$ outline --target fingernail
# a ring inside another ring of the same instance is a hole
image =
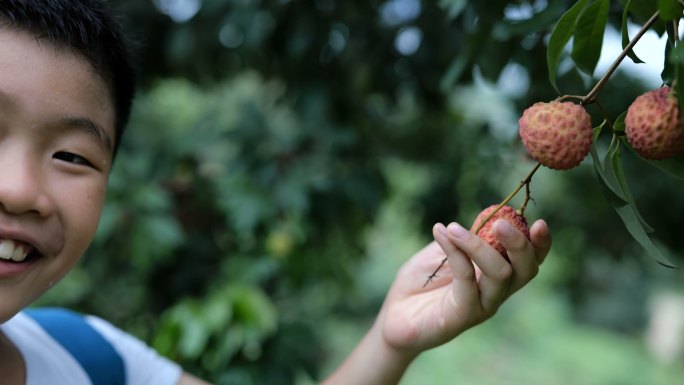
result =
[[[512,235],[513,233],[513,228],[509,222],[505,220],[504,220],[499,219],[496,223],[495,222],[496,230],[500,235],[504,237],[508,237]]]
[[[451,235],[455,237],[456,238],[461,239],[465,238],[469,234],[468,230],[467,230],[458,224],[454,222],[453,222],[448,225],[447,229]]]
[[[539,225],[537,226],[542,228],[539,231],[539,235],[542,236],[547,236],[549,232],[548,226],[546,222],[543,220],[539,220]]]
[[[445,237],[447,236],[447,232],[446,227],[441,223],[439,223],[436,225],[438,233],[442,236]]]

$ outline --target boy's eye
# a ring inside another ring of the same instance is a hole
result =
[[[70,163],[91,167],[93,167],[92,163],[83,157],[79,155],[68,152],[60,151],[53,154],[53,158]]]

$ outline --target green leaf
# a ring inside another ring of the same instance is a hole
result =
[[[680,179],[684,180],[684,156],[677,157],[655,161],[647,160],[647,164],[648,163],[652,165],[671,176]]]
[[[628,148],[638,157],[643,161],[657,168],[670,176],[675,178],[684,180],[684,155],[674,157],[666,159],[658,160],[649,160],[642,157],[631,148],[628,144],[627,140],[623,136],[622,140],[623,144]]]
[[[147,240],[161,249],[173,247],[181,243],[184,237],[183,230],[176,218],[170,215],[160,214],[153,215],[150,215],[140,218],[141,229],[145,230]]]
[[[627,204],[627,200],[624,196],[620,187],[615,183],[613,179],[606,175],[605,169],[600,160],[595,144],[592,144],[590,152],[593,162],[594,169],[597,175],[597,180],[607,200],[614,205],[622,205]]]
[[[466,39],[466,43],[462,48],[457,56],[453,60],[449,66],[445,74],[440,81],[440,89],[444,92],[451,91],[453,87],[458,81],[468,67],[469,64],[485,42],[490,31],[477,31]]]
[[[619,140],[615,140],[615,145],[608,154],[609,158],[605,165],[606,169],[606,173],[608,176],[613,178],[620,188],[624,196],[639,220],[644,229],[648,233],[652,233],[654,230],[643,218],[639,212],[628,185],[621,160],[621,143]]]
[[[624,223],[626,228],[630,234],[645,250],[649,256],[665,267],[674,268],[678,267],[675,265],[666,258],[655,245],[644,229],[638,217],[630,205],[624,205],[622,206],[614,206],[614,208]]]
[[[674,84],[674,88],[672,92],[676,95],[678,100],[678,104],[680,121],[684,121],[682,119],[684,116],[684,97],[679,97],[680,95],[684,95],[684,87],[681,82],[684,82],[684,64],[679,64],[676,66],[677,80]],[[679,81],[680,78],[683,81]],[[680,129],[682,128],[680,125]]]
[[[646,228],[634,206],[623,195],[620,186],[616,186],[618,178],[616,174],[611,172],[615,170],[612,158],[619,159],[619,156],[611,157],[611,161],[606,162],[606,170],[602,167],[595,148],[592,148],[591,153],[594,163],[594,169],[600,177],[598,178],[601,189],[606,199],[616,211],[630,234],[646,251],[648,255],[662,265],[671,268],[677,267],[669,261],[657,248],[649,236]],[[611,151],[619,154],[619,141],[617,150],[611,146]]]
[[[463,11],[468,4],[468,0],[440,0],[438,5],[446,11],[447,15],[450,19],[454,19],[458,17]]]
[[[593,129],[592,140],[593,143],[597,142],[598,138],[599,138],[601,133],[603,129],[607,123],[607,120],[604,119],[602,123],[598,126]]]
[[[201,319],[201,304],[194,300],[190,300],[179,305],[171,310],[171,314],[172,322],[176,323],[180,328],[181,332],[179,337],[177,346],[180,353],[187,357],[195,358],[200,356],[202,352],[206,349],[210,336],[209,332],[205,327]]]
[[[671,50],[669,54],[669,61],[674,64],[684,64],[684,45],[680,44],[677,44],[674,49]]]
[[[234,308],[236,317],[239,318],[240,322],[257,331],[264,338],[270,335],[276,331],[278,323],[278,311],[272,301],[260,288],[251,286],[241,286],[235,285],[232,292]]]
[[[592,76],[598,61],[601,53],[603,38],[607,23],[609,10],[609,0],[595,0],[581,14],[578,20],[573,37],[573,47],[571,56],[577,65],[579,69]]]
[[[631,39],[630,39],[628,31],[629,17],[628,13],[630,5],[632,0],[628,0],[624,8],[622,19],[621,31],[622,39],[622,48],[624,49],[629,43]],[[631,48],[627,53],[628,57],[635,63],[644,63],[634,52]]]
[[[551,34],[547,49],[547,63],[550,83],[557,91],[556,73],[565,47],[574,33],[577,22],[579,17],[586,6],[588,0],[580,0],[561,16],[558,23]]]
[[[623,113],[618,116],[613,124],[613,132],[620,135],[624,133],[625,129],[625,120],[627,112],[628,111],[624,111]]]
[[[672,59],[673,55],[672,54],[672,46],[669,41],[666,42],[664,58],[665,58],[662,72],[661,73],[661,78],[664,84],[671,84],[676,77],[677,69],[677,65]]]
[[[682,8],[680,4],[679,4],[677,0],[658,0],[658,9],[660,12],[660,19],[667,21],[673,20],[682,16]]]
[[[678,39],[676,45],[669,54],[669,61],[674,64],[674,70],[676,78],[674,82],[674,91],[677,96],[684,95],[684,86],[682,86],[682,81],[684,81],[684,46]],[[680,118],[684,117],[684,98],[678,96],[678,103]]]
[[[497,25],[494,34],[497,36],[511,37],[509,36],[524,36],[544,30],[556,23],[566,10],[564,2],[551,2],[542,10],[532,15],[529,19],[515,20],[504,19],[501,23]]]
[[[634,16],[636,23],[644,23],[655,14],[658,10],[658,6],[657,1],[651,0],[632,0],[630,6],[630,14]],[[652,29],[661,36],[665,31],[665,23],[660,19],[653,25]]]

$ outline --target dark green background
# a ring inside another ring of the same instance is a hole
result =
[[[530,104],[559,96],[548,82],[545,41],[554,24],[572,1],[433,1],[313,1],[203,0],[192,19],[175,22],[151,1],[121,0],[111,2],[122,12],[128,30],[138,45],[141,91],[110,182],[108,201],[97,238],[80,266],[41,301],[98,314],[146,340],[192,372],[220,384],[307,384],[325,375],[351,347],[375,315],[398,266],[428,240],[432,223],[458,220],[468,226],[479,209],[502,200],[534,166],[517,137],[517,116]],[[537,284],[515,296],[492,322],[421,358],[407,374],[406,383],[665,384],[683,374],[682,354],[674,364],[659,363],[648,352],[643,337],[653,314],[650,301],[665,292],[682,294],[682,272],[665,269],[646,257],[601,195],[589,160],[565,173],[542,168],[534,177],[528,219],[546,218],[556,242]],[[655,229],[654,237],[673,262],[683,265],[681,182],[627,154],[625,158],[627,177],[640,210]],[[635,77],[617,72],[599,98],[611,117],[618,116],[645,87]],[[557,83],[564,94],[586,94],[596,80],[576,72],[568,62]],[[406,56],[394,44],[407,29],[421,34],[419,49]],[[616,1],[610,17],[619,25],[622,9]],[[512,19],[515,10],[529,11],[529,16]],[[599,125],[597,111],[589,107]]]

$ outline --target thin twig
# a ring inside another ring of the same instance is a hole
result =
[[[519,210],[519,215],[524,216],[525,211],[529,202],[530,201],[534,201],[534,200],[531,196],[531,189],[530,185],[531,183],[531,179],[525,186],[526,192],[525,199]]]
[[[555,101],[562,102],[569,99],[576,99],[580,101],[581,102],[587,97],[583,95],[564,95],[556,98]]]
[[[679,43],[680,39],[679,32],[678,34],[679,28],[679,21],[680,20],[676,19],[674,20],[673,21],[673,31],[676,32],[672,35],[674,35],[674,41],[675,43]]]

